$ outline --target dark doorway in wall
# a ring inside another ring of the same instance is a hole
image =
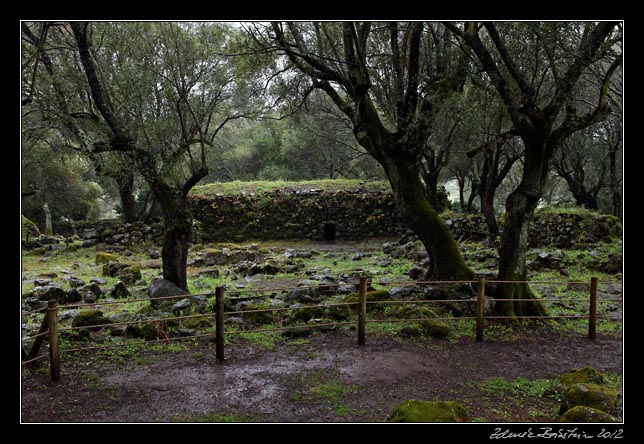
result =
[[[333,222],[326,222],[324,228],[324,240],[327,241],[334,241],[336,237],[336,230],[335,223]]]

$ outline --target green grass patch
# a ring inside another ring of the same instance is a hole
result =
[[[332,192],[359,189],[365,191],[387,191],[391,189],[387,181],[370,181],[343,179],[328,179],[326,180],[317,180],[296,182],[280,181],[251,181],[247,182],[237,181],[214,183],[194,187],[191,191],[191,195],[200,195],[204,196],[217,194],[230,195],[234,195],[244,193],[264,193],[276,190],[309,190],[316,189],[328,192]]]
[[[542,396],[547,389],[554,388],[557,384],[557,380],[545,379],[530,380],[520,377],[513,380],[508,380],[499,377],[485,380],[481,382],[472,382],[471,384],[477,387],[486,393],[496,395],[503,397],[510,396],[517,397],[533,397],[537,398]]]

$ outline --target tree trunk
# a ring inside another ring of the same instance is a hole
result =
[[[134,173],[131,171],[119,177],[117,181],[121,201],[123,222],[128,223],[132,223],[137,220],[136,207],[136,203],[133,192],[134,190]]]
[[[578,181],[575,181],[576,178],[572,177],[568,178],[564,177],[573,196],[577,205],[582,206],[588,209],[593,210],[597,210],[598,208],[597,196],[587,190],[584,184]]]
[[[480,195],[481,210],[484,216],[488,230],[491,242],[495,243],[500,233],[496,217],[496,213],[494,207],[494,195],[496,190],[489,187],[487,187],[479,193],[479,197]]]
[[[43,204],[43,208],[45,216],[45,228],[44,232],[46,236],[53,236],[53,228],[52,223],[51,212],[47,203]]]
[[[618,144],[612,144],[609,151],[610,184],[610,189],[613,213],[613,215],[622,218],[621,203],[621,191],[619,186],[619,182],[617,174],[617,158]]]
[[[164,219],[164,238],[162,248],[163,278],[172,282],[180,288],[187,291],[187,259],[190,245],[192,224],[192,218],[187,206],[187,198],[179,193],[174,192],[168,185],[156,183],[153,187],[156,196],[162,208]]]
[[[511,281],[500,285],[500,299],[510,299],[514,301],[497,302],[496,310],[500,314],[506,316],[543,316],[547,314],[543,305],[532,292],[528,284],[515,281],[527,281],[526,256],[528,245],[528,230],[530,221],[541,196],[542,182],[546,176],[540,173],[546,167],[545,162],[530,163],[530,156],[526,156],[526,160],[522,182],[516,190],[509,195],[506,201],[506,211],[500,251],[499,272],[498,280],[503,281]]]
[[[397,205],[402,216],[409,226],[417,235],[425,247],[431,259],[431,279],[450,280],[474,280],[476,275],[473,270],[466,265],[455,240],[450,230],[430,204],[425,194],[416,167],[406,163],[396,156],[389,156],[384,159],[383,164],[391,185]]]

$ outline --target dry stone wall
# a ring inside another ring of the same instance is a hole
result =
[[[252,240],[307,239],[319,241],[324,240],[357,240],[381,237],[399,237],[407,231],[403,220],[398,212],[391,193],[383,191],[346,190],[330,192],[321,190],[274,190],[269,192],[232,195],[191,196],[190,202],[194,217],[193,242],[240,242]],[[580,243],[591,243],[621,237],[621,225],[619,219],[612,216],[580,211],[554,212],[543,211],[536,214],[529,231],[529,242],[532,247],[550,245],[559,248],[568,248]],[[120,245],[130,245],[142,243],[161,243],[163,234],[163,223],[159,221],[147,224],[140,222],[125,225],[116,220],[106,220],[77,227],[77,233],[86,245],[101,243]],[[488,238],[484,217],[480,214],[466,215],[446,212],[442,216],[457,240],[469,240],[480,241]]]

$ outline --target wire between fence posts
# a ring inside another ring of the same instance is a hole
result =
[[[219,285],[216,289],[216,316],[215,329],[216,351],[216,361],[220,363],[224,362],[224,287]]]
[[[48,320],[49,340],[50,362],[50,373],[52,382],[56,382],[60,380],[60,356],[58,342],[58,305],[55,299],[48,302],[47,318]]]
[[[367,280],[365,276],[361,276],[359,286],[359,300],[358,323],[358,345],[362,346],[366,344],[365,335],[366,313],[366,306]]]
[[[477,286],[477,293],[476,316],[476,342],[480,342],[483,341],[484,323],[483,316],[484,318],[484,309],[485,287],[485,275],[479,274],[477,277],[478,281]]]
[[[591,277],[590,290],[590,295],[589,320],[588,335],[589,339],[594,340],[596,337],[597,311],[597,299],[598,277]]]

